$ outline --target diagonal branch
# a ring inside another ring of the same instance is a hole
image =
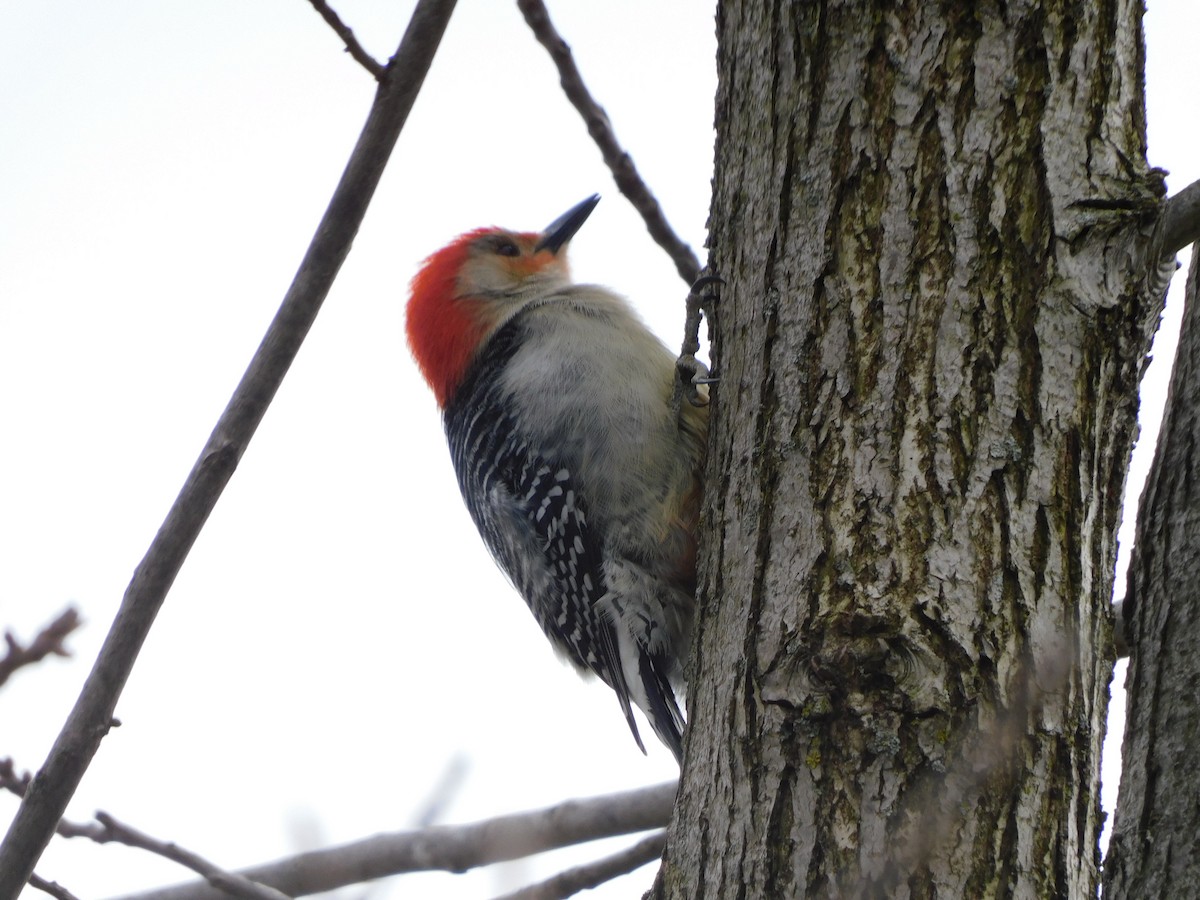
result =
[[[99,843],[116,842],[151,852],[188,868],[205,878],[207,882],[227,895],[248,900],[289,900],[288,896],[273,888],[257,883],[244,877],[224,870],[201,856],[174,843],[160,840],[137,830],[117,820],[107,813],[100,811],[95,816],[100,827],[98,835],[88,835]]]
[[[372,74],[377,81],[382,81],[385,74],[385,67],[372,57],[361,45],[350,28],[346,26],[335,11],[323,0],[308,0],[314,8],[331,27],[344,43],[346,51],[358,62]]]
[[[561,84],[568,98],[585,120],[589,133],[600,149],[606,164],[612,172],[617,186],[642,217],[652,237],[671,257],[681,278],[690,286],[699,277],[700,265],[693,251],[673,230],[667,221],[658,202],[638,173],[630,155],[623,150],[617,140],[607,115],[591,96],[574,61],[570,48],[553,26],[542,0],[517,0],[517,4],[538,41],[548,50],[559,72]]]
[[[412,824],[415,828],[424,828],[434,825],[457,796],[470,767],[468,760],[464,755],[456,754],[448,760],[439,778],[411,820]]]
[[[29,881],[29,885],[55,898],[55,900],[80,900],[74,894],[56,882],[46,880],[35,874],[31,874]]]
[[[1179,250],[1200,239],[1200,181],[1196,181],[1167,199],[1163,204],[1159,218],[1158,228],[1161,235],[1160,256],[1173,257]]]
[[[205,878],[208,883],[230,895],[251,900],[287,900],[286,896],[275,889],[255,883],[244,877],[228,872],[195,853],[172,842],[160,840],[121,822],[103,811],[98,811],[93,822],[82,822],[60,819],[55,829],[57,834],[67,838],[86,838],[98,844],[119,843],[154,853],[188,868]],[[28,773],[18,773],[11,757],[0,758],[0,790],[5,790],[22,798],[29,788],[32,778]],[[62,900],[74,900],[66,890],[33,874],[28,883]]]
[[[643,839],[636,844],[619,852],[592,862],[566,870],[544,881],[505,895],[495,900],[563,900],[583,891],[593,889],[604,883],[634,870],[659,858],[662,854],[666,841],[666,831],[659,831]]]
[[[110,725],[115,705],[156,615],[190,549],[234,471],[298,351],[349,249],[391,152],[424,79],[455,4],[455,0],[419,0],[407,30],[381,84],[366,123],[329,206],[275,318],[143,560],[136,569],[106,640],[76,703],[41,769],[33,780],[0,847],[0,900],[14,900],[25,884]]]
[[[662,827],[669,820],[677,786],[671,783],[604,796],[568,801],[547,808],[512,814],[466,825],[438,826],[418,831],[382,834],[348,844],[310,852],[241,870],[236,874],[295,896],[330,890],[390,875],[419,871],[441,870],[456,872],[587,841]],[[223,895],[208,885],[196,882],[130,895],[122,900],[222,900]]]

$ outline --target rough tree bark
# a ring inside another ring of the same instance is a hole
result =
[[[1134,649],[1127,678],[1129,696],[1120,797],[1104,872],[1105,898],[1188,897],[1200,896],[1200,811],[1196,791],[1196,774],[1200,761],[1200,657],[1195,648],[1200,629],[1200,520],[1199,516],[1200,461],[1195,454],[1200,440],[1200,364],[1200,309],[1196,300],[1200,279],[1200,255],[1193,253],[1187,288],[1183,324],[1159,443],[1140,506],[1137,537],[1124,607],[1128,636]]]
[[[1098,879],[1099,759],[1112,659],[1110,601],[1121,498],[1135,425],[1137,381],[1162,298],[1140,264],[1163,186],[1145,161],[1140,0],[955,3],[729,1],[718,10],[717,163],[710,231],[712,265],[728,282],[711,318],[720,383],[716,388],[687,758],[665,860],[653,895],[664,898],[829,896],[1094,897]]]

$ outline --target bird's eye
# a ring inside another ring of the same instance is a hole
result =
[[[502,241],[496,245],[495,251],[498,255],[512,257],[520,256],[520,251],[516,244],[510,241]]]

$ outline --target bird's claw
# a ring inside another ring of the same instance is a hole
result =
[[[700,277],[693,282],[690,289],[691,294],[700,298],[702,289],[714,285],[724,285],[725,281],[721,277],[714,275],[706,275]]]
[[[715,275],[707,275],[699,278],[692,284],[686,302],[685,335],[680,356],[676,360],[676,377],[675,402],[677,408],[684,396],[692,406],[701,407],[709,403],[707,392],[701,392],[698,386],[716,383],[719,379],[711,376],[709,368],[694,356],[699,349],[699,327],[704,308],[717,299],[711,295],[702,293],[706,288],[724,284],[724,280]]]
[[[713,383],[719,379],[709,378],[709,368],[694,356],[690,355],[681,355],[676,361],[676,373],[677,389],[688,401],[693,406],[699,407],[706,406],[709,402],[706,392],[702,394],[698,388],[702,385]]]

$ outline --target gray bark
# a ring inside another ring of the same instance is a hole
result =
[[[1119,800],[1111,843],[1104,867],[1105,898],[1200,897],[1200,799],[1197,795],[1197,773],[1200,769],[1200,657],[1196,650],[1200,634],[1200,464],[1195,452],[1200,443],[1200,320],[1197,292],[1200,275],[1200,256],[1194,253],[1188,279],[1182,330],[1158,447],[1141,501],[1135,551],[1131,563],[1124,613],[1132,652],[1127,678],[1128,704]]]
[[[689,733],[681,791],[655,896],[672,898],[830,896],[1092,897],[1098,882],[1098,767],[1112,658],[1110,600],[1121,497],[1135,424],[1138,375],[1160,306],[1140,264],[1163,186],[1145,162],[1140,3],[791,3],[723,2],[718,11],[717,165],[711,225],[711,264],[728,282],[712,319],[717,367]]]

